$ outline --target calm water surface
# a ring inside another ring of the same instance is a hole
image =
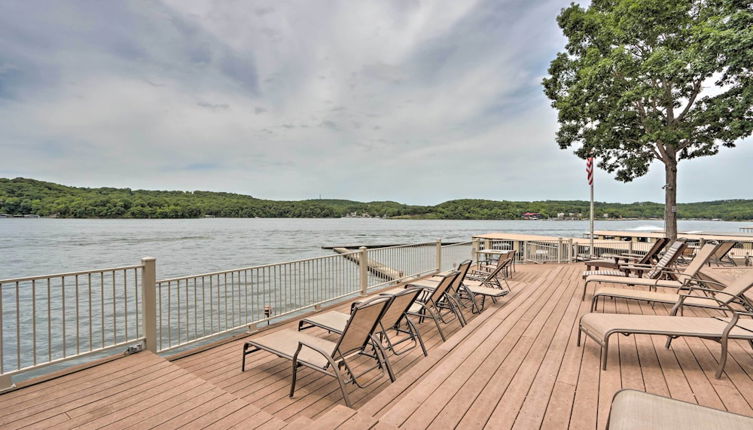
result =
[[[497,221],[345,219],[235,219],[214,218],[208,219],[152,220],[8,219],[0,219],[0,279],[137,264],[144,255],[157,257],[158,278],[162,278],[329,255],[333,252],[321,246],[411,243],[441,239],[448,241],[467,241],[472,235],[497,231],[540,234],[568,237],[581,237],[588,227],[587,221]],[[697,231],[738,232],[740,227],[751,223],[705,221],[680,221],[679,231]],[[662,221],[596,221],[596,229],[643,230],[663,227]]]

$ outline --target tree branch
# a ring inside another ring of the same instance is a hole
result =
[[[694,103],[697,97],[700,93],[702,81],[698,79],[694,84],[693,90],[686,106],[677,118],[677,121],[681,121],[687,114]]]

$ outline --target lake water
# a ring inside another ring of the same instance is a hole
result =
[[[472,235],[497,231],[539,234],[567,237],[581,237],[588,228],[587,221],[536,221],[392,220],[351,218],[339,219],[238,219],[211,218],[205,219],[151,220],[9,219],[0,219],[0,279],[137,264],[143,256],[157,257],[158,278],[162,278],[286,261],[333,254],[321,246],[413,243],[431,241],[441,238],[446,241],[468,241]],[[711,221],[679,221],[679,231],[738,232],[740,227],[751,223]],[[662,221],[634,221],[596,221],[596,229],[632,230],[662,229]]]

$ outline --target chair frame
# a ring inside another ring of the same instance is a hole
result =
[[[658,332],[654,330],[637,330],[614,329],[606,332],[603,339],[597,339],[594,335],[583,329],[582,318],[579,327],[577,339],[577,345],[581,347],[581,339],[584,332],[589,337],[596,341],[601,346],[601,366],[603,371],[607,369],[609,341],[610,336],[614,334],[621,334],[626,336],[642,334],[649,335],[658,335],[667,336],[666,348],[670,348],[672,340],[679,337],[693,337],[718,341],[721,345],[721,353],[715,377],[719,380],[726,364],[728,353],[728,344],[731,330],[736,327],[750,332],[750,336],[733,336],[730,338],[745,340],[753,347],[753,331],[737,325],[740,316],[748,316],[753,317],[753,312],[739,311],[734,310],[724,302],[714,297],[710,297],[710,299],[717,301],[720,308],[726,308],[726,310],[732,313],[732,317],[725,327],[722,333],[712,335],[675,331]],[[672,315],[665,318],[683,318],[683,317]],[[724,291],[718,291],[717,294],[724,294]],[[676,307],[682,306],[680,302]]]
[[[386,350],[398,355],[408,352],[419,345],[424,356],[428,356],[428,352],[419,331],[415,325],[406,315],[407,311],[424,291],[420,288],[414,287],[409,287],[404,290],[394,293],[383,293],[378,295],[385,297],[393,297],[379,322],[379,330],[375,330],[376,338],[381,342],[387,342]],[[396,299],[402,295],[414,294],[413,299],[409,301],[399,318],[386,327],[383,320],[390,307],[395,305]],[[316,327],[323,329],[330,333],[343,334],[340,329],[323,324],[315,320],[304,318],[298,322],[298,331]],[[408,337],[394,343],[387,334],[388,329],[393,329],[397,332],[408,334]],[[413,346],[399,351],[394,347],[408,341],[413,341]],[[406,320],[407,330],[401,329],[400,325],[403,320]],[[353,302],[352,307],[358,305],[360,302]]]
[[[378,296],[353,307],[348,323],[339,338],[333,351],[329,353],[316,346],[299,341],[296,349],[292,357],[278,350],[256,343],[252,339],[243,344],[242,371],[245,371],[246,356],[259,350],[263,350],[283,358],[292,359],[292,376],[289,397],[293,397],[296,385],[298,368],[304,366],[337,379],[345,402],[348,407],[353,407],[345,387],[347,383],[353,383],[360,388],[364,388],[378,381],[378,377],[367,384],[362,384],[358,381],[359,377],[377,368],[381,368],[384,375],[385,370],[391,381],[395,381],[394,373],[383,348],[373,335],[378,323],[393,298],[382,296]],[[340,351],[341,343],[350,329],[351,323],[359,311],[370,306],[381,305],[382,308],[361,345],[346,351]],[[369,344],[374,347],[377,365],[359,374],[355,373],[346,360],[358,355],[366,355],[374,359],[372,355],[365,353],[365,349]],[[327,363],[323,368],[298,359],[299,354],[304,347],[317,353],[326,359]],[[339,370],[344,367],[350,378],[345,380]]]

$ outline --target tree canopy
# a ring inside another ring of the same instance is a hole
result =
[[[562,11],[557,20],[568,41],[564,52],[560,52],[551,63],[548,76],[543,82],[545,92],[559,113],[558,145],[563,149],[576,145],[575,153],[582,158],[595,157],[600,167],[615,175],[616,180],[629,181],[646,174],[653,160],[664,162],[666,181],[665,218],[670,236],[677,231],[673,208],[676,204],[677,161],[716,154],[720,146],[733,147],[737,141],[753,133],[753,6],[750,0],[593,0],[588,9],[574,4]]]

